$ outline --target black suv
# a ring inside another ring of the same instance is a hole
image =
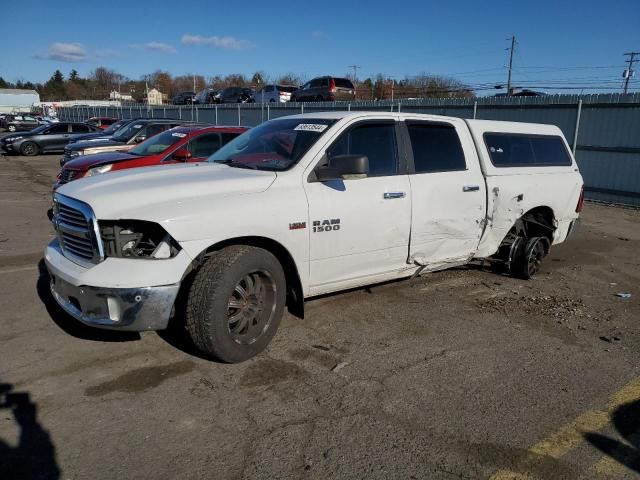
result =
[[[162,120],[156,119],[135,120],[119,130],[111,137],[105,139],[81,141],[68,144],[64,149],[64,154],[60,161],[61,166],[67,162],[79,156],[97,153],[101,153],[117,151],[126,151],[132,148],[137,144],[157,134],[176,126],[188,123],[187,121],[167,119]]]
[[[292,102],[301,101],[353,101],[355,98],[355,88],[350,79],[326,76],[312,79],[292,94],[291,99]]]
[[[251,88],[235,87],[229,87],[221,90],[219,97],[215,98],[217,103],[255,103],[254,95],[255,93]]]
[[[60,122],[56,123],[43,125],[28,132],[8,135],[0,140],[0,148],[5,151],[11,153],[18,153],[29,156],[59,151],[63,151],[68,142],[77,137],[93,132],[101,131],[98,127],[88,124],[72,122]]]
[[[184,91],[186,92],[181,92],[175,95],[172,99],[172,105],[189,105],[193,103],[196,95],[194,92],[188,91]]]
[[[3,121],[3,125],[7,130],[11,132],[32,130],[40,125],[38,120],[35,115],[25,114],[12,114],[6,116]]]

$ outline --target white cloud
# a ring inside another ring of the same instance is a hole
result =
[[[36,55],[36,58],[48,60],[52,60],[64,62],[70,62],[72,63],[83,62],[87,60],[87,54],[83,45],[79,43],[67,43],[57,42],[50,45],[47,51],[44,53]]]
[[[181,41],[182,43],[188,45],[203,45],[212,46],[217,48],[237,50],[250,48],[254,45],[249,41],[229,36],[212,36],[208,37],[197,35],[183,34]]]
[[[176,49],[172,46],[168,44],[154,41],[144,43],[136,44],[131,44],[130,47],[135,48],[164,53],[175,53]]]

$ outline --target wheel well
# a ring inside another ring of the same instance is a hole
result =
[[[497,251],[492,257],[495,259],[506,261],[510,258],[512,245],[514,245],[519,237],[525,237],[529,238],[536,237],[543,237],[547,239],[545,247],[548,253],[550,245],[553,243],[553,238],[556,227],[556,223],[555,216],[551,208],[545,206],[541,206],[531,209],[522,215],[508,232],[500,244]]]
[[[545,237],[549,240],[549,244],[553,243],[553,238],[556,227],[557,226],[555,216],[552,209],[545,206],[541,206],[530,210],[523,215],[520,219],[522,225],[524,236],[531,238],[536,236]]]
[[[279,261],[283,268],[285,274],[287,285],[287,307],[290,313],[300,318],[304,318],[304,297],[300,277],[295,263],[290,253],[283,245],[276,241],[265,237],[253,236],[246,236],[229,239],[219,242],[207,248],[199,257],[204,258],[209,253],[220,250],[231,245],[247,245],[265,249],[274,255]]]

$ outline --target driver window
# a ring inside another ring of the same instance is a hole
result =
[[[369,160],[369,176],[386,176],[398,174],[398,158],[394,123],[373,123],[355,126],[343,134],[326,151],[329,160],[338,155],[355,154],[366,155]]]

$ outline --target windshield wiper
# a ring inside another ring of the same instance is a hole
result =
[[[258,166],[256,165],[251,165],[240,162],[237,162],[231,159],[227,159],[229,160],[219,161],[213,161],[216,163],[227,165],[231,167],[243,168],[248,169],[258,170]]]

